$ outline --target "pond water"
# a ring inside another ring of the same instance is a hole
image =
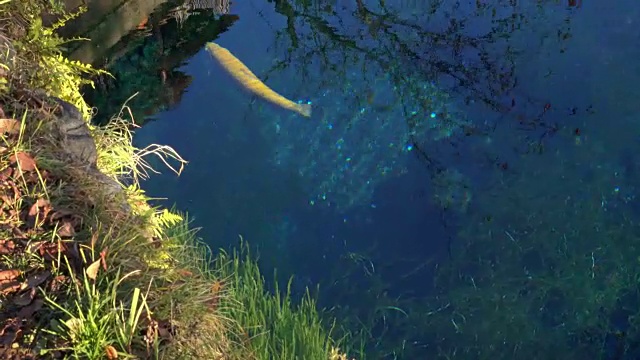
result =
[[[640,355],[638,326],[640,253],[639,203],[640,91],[640,7],[630,0],[614,2],[548,1],[425,1],[397,0],[275,1],[251,0],[232,2],[227,14],[195,9],[189,16],[175,16],[175,3],[164,3],[123,40],[115,55],[91,60],[117,74],[117,82],[103,83],[89,98],[104,117],[114,113],[135,90],[141,92],[129,103],[139,124],[135,145],[167,144],[190,162],[179,178],[167,171],[143,183],[148,194],[189,213],[202,238],[215,249],[236,246],[240,235],[259,250],[261,265],[269,281],[275,268],[281,282],[294,275],[294,291],[320,284],[319,302],[352,331],[367,337],[366,352],[370,359],[592,358],[633,360]],[[272,104],[246,91],[204,48],[209,40],[226,48],[272,89],[293,101],[311,104],[313,111],[309,118]]]

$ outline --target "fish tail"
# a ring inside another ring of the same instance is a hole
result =
[[[312,112],[312,109],[311,104],[297,104],[297,112],[306,117],[310,117]]]

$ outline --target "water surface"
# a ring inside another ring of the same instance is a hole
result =
[[[169,144],[190,162],[180,178],[167,172],[143,184],[148,193],[189,212],[204,239],[214,248],[235,246],[240,234],[260,250],[261,264],[269,275],[275,267],[281,280],[294,274],[296,290],[319,283],[321,304],[369,339],[367,354],[371,359],[590,358],[633,359],[637,357],[638,274],[638,151],[640,56],[639,8],[629,0],[614,3],[482,1],[459,2],[363,1],[235,1],[225,16],[196,12],[179,25],[156,31],[166,43],[148,37],[124,58],[112,61],[112,69],[133,79],[140,78],[141,59],[149,58],[150,84],[176,78],[187,79],[170,100],[144,91],[137,101],[165,100],[164,110],[140,114],[139,122],[154,117],[136,132],[136,145]],[[273,105],[244,91],[203,48],[206,41],[215,41],[240,59],[270,87],[292,100],[312,103],[314,113],[309,119]],[[150,48],[163,60],[183,43],[166,38],[190,38],[189,57],[156,66]],[[162,85],[147,86],[155,92],[171,91]]]

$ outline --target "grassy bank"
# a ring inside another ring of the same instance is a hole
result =
[[[152,171],[144,158],[157,155],[178,174],[186,162],[170,148],[159,146],[136,150],[131,143],[131,122],[126,108],[106,127],[96,128],[87,126],[91,114],[78,89],[99,71],[84,64],[70,62],[60,54],[65,42],[53,32],[62,22],[46,28],[39,19],[43,13],[57,13],[63,21],[69,17],[49,1],[0,0],[0,255],[0,358],[51,358],[114,359],[137,358],[236,359],[346,359],[331,336],[332,325],[322,321],[311,296],[306,296],[300,304],[292,304],[286,289],[273,295],[264,290],[264,280],[244,241],[233,253],[212,252],[199,240],[183,215],[150,206],[138,182]]]

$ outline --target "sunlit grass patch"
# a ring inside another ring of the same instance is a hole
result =
[[[248,347],[252,359],[268,359],[272,358],[285,359],[348,359],[336,348],[341,341],[334,341],[331,336],[336,323],[323,324],[315,301],[308,288],[299,305],[291,302],[291,277],[284,292],[276,286],[273,295],[266,290],[264,278],[255,259],[251,256],[248,245],[241,239],[240,247],[231,253],[220,253],[215,260],[215,270],[224,277],[229,279],[228,284],[231,299],[238,299],[242,306],[230,306],[226,308],[228,316],[236,320],[240,327],[239,337],[235,340]]]
[[[187,162],[174,150],[170,147],[165,145],[151,144],[142,149],[135,148],[132,144],[133,136],[131,129],[137,128],[131,110],[125,101],[119,113],[114,115],[106,126],[94,128],[94,134],[98,151],[98,166],[103,173],[122,179],[128,179],[134,182],[148,178],[151,173],[160,173],[150,165],[146,158],[152,157],[158,159],[169,169],[179,175],[182,171]]]

